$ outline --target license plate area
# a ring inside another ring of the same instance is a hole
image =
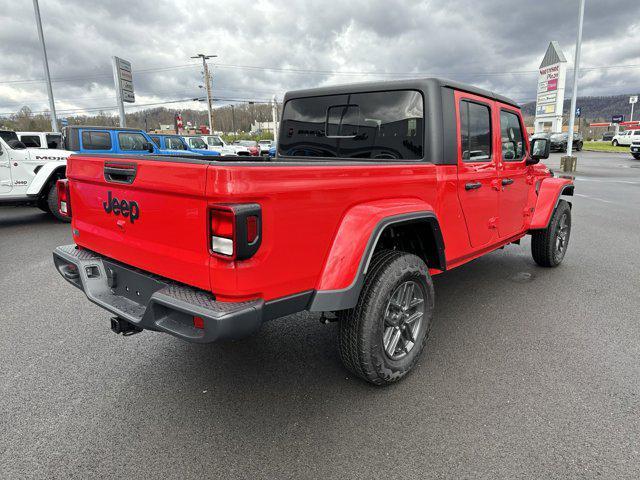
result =
[[[140,305],[147,305],[152,295],[158,290],[166,286],[163,282],[157,280],[147,275],[139,273],[136,271],[108,261],[103,261],[105,270],[107,284],[112,294],[126,298]]]

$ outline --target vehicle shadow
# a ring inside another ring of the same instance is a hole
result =
[[[60,224],[62,223],[57,220],[51,215],[36,208],[22,208],[2,207],[0,210],[0,228],[5,228],[17,226],[37,225]]]
[[[119,408],[143,411],[146,418],[139,427],[155,436],[159,431],[168,432],[190,445],[213,445],[218,442],[253,451],[271,452],[276,449],[296,448],[311,441],[320,442],[317,448],[338,449],[355,438],[344,434],[345,428],[358,430],[358,425],[375,423],[392,431],[405,421],[409,411],[416,422],[446,422],[445,414],[449,408],[455,408],[451,395],[455,390],[456,376],[452,377],[452,365],[461,365],[468,361],[469,345],[483,342],[475,339],[484,321],[493,322],[500,286],[535,278],[519,275],[534,268],[524,255],[502,255],[498,252],[459,268],[436,280],[437,303],[436,318],[424,357],[413,373],[399,383],[385,388],[374,387],[356,378],[342,366],[337,350],[337,324],[321,325],[317,314],[298,314],[270,322],[257,334],[241,341],[204,345],[195,345],[149,333],[139,336],[140,344],[126,349],[129,355],[136,355],[136,349],[145,350],[144,354],[127,373],[128,380],[125,389],[104,412],[106,418]],[[378,405],[398,405],[397,410],[380,408]],[[461,389],[467,379],[461,376],[459,380]],[[475,309],[475,315],[468,315],[469,309]],[[480,284],[493,288],[477,288]]]

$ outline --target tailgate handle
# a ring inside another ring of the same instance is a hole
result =
[[[135,179],[137,171],[137,164],[133,163],[105,162],[104,169],[104,174],[105,180],[109,182],[131,184]]]

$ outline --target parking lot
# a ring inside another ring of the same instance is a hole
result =
[[[556,269],[541,269],[531,260],[529,238],[435,278],[436,320],[420,366],[405,380],[389,388],[378,389],[350,376],[338,360],[335,324],[321,325],[316,314],[297,315],[271,322],[258,334],[243,341],[206,345],[189,344],[169,336],[147,332],[126,339],[109,331],[109,315],[67,284],[53,268],[50,252],[55,246],[71,242],[70,227],[33,208],[0,208],[0,363],[0,477],[5,478],[282,478],[636,478],[640,477],[640,162],[624,154],[580,152],[573,208],[573,233],[565,262]],[[547,164],[557,169],[561,154],[554,154]]]

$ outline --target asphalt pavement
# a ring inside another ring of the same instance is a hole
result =
[[[337,325],[320,325],[317,315],[301,314],[270,322],[260,333],[242,341],[196,346],[163,334],[147,332],[127,338],[111,333],[108,313],[94,305],[62,279],[52,265],[51,251],[57,245],[72,243],[69,228],[34,208],[0,208],[0,479],[45,478],[231,478],[264,479],[336,478],[345,479],[404,478],[640,478],[640,162],[621,154],[580,152],[573,208],[573,229],[566,260],[558,269],[541,269],[532,261],[528,238],[435,278],[436,322],[419,366],[404,381],[387,388],[375,388],[346,373],[340,362],[336,347]],[[548,164],[557,168],[560,155],[553,155]]]

